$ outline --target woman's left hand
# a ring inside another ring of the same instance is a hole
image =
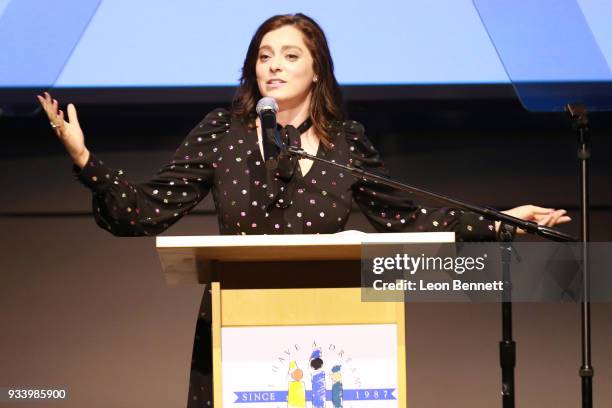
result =
[[[501,212],[505,214],[528,221],[532,221],[540,225],[548,227],[553,227],[559,224],[570,222],[571,218],[566,215],[566,210],[561,209],[545,208],[532,205],[525,205],[517,207]],[[523,229],[518,229],[516,233],[524,233]],[[496,230],[498,230],[500,223],[496,221]]]

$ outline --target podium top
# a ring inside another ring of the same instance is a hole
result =
[[[345,231],[337,234],[295,234],[291,235],[197,236],[169,236],[156,238],[156,246],[160,254],[168,249],[186,249],[190,248],[197,252],[199,256],[210,260],[225,261],[246,261],[296,259],[331,259],[349,259],[359,259],[361,245],[368,243],[446,243],[455,241],[455,234],[451,232],[393,233],[365,233],[357,231]],[[347,252],[342,251],[338,252],[341,248],[345,248]],[[282,247],[283,251],[278,253]]]
[[[295,267],[304,261],[326,263],[330,261],[341,262],[360,262],[362,244],[375,243],[407,244],[412,243],[444,243],[455,242],[455,232],[389,233],[365,233],[357,231],[345,231],[337,234],[319,234],[220,236],[165,236],[156,238],[156,245],[167,282],[171,284],[182,283],[203,283],[208,281],[212,264],[234,267],[240,264],[250,264],[249,270],[253,270],[256,264],[262,265],[272,262],[289,262]]]

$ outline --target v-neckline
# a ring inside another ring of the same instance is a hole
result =
[[[257,150],[261,159],[261,161],[265,163],[265,160],[263,152],[263,135],[261,135],[262,139],[260,139],[260,132],[261,128],[257,127],[255,132],[257,137],[255,142]],[[300,164],[298,158],[298,166],[300,177],[304,178],[311,172],[316,163],[313,159],[313,163],[310,168],[305,174],[302,172],[302,168]],[[317,150],[314,156],[319,158],[322,143],[319,139],[318,147],[317,145]],[[300,139],[300,148],[301,146],[301,137]]]
[[[310,173],[317,162],[316,160],[312,160],[313,162],[309,169],[305,174],[302,172],[302,168],[299,162],[299,158],[298,160],[298,163],[299,173],[302,178],[304,178]],[[319,139],[318,147],[317,145],[317,150],[314,156],[317,157],[319,157],[319,155],[322,143]]]

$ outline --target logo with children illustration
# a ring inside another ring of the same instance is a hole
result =
[[[280,389],[280,380],[274,390],[262,391],[233,391],[236,397],[235,404],[269,403],[276,403],[274,407],[283,407],[292,408],[349,408],[355,406],[368,406],[367,402],[378,401],[396,401],[396,388],[368,388],[362,387],[362,380],[358,370],[355,366],[353,358],[347,356],[344,350],[339,350],[333,343],[326,347],[327,358],[330,363],[326,363],[326,358],[323,354],[323,348],[313,342],[309,357],[305,358],[308,354],[297,344],[286,350],[280,355],[272,366],[272,371],[277,374],[279,379],[285,377],[287,382],[285,389]],[[350,379],[350,387],[345,387],[343,381],[344,374]]]

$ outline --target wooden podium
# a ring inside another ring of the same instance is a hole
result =
[[[225,362],[230,367],[240,366],[240,360],[232,358],[231,352],[242,356],[243,349],[224,344],[224,339],[242,338],[250,359],[252,352],[269,346],[264,336],[268,331],[273,339],[310,329],[318,333],[333,331],[342,338],[358,337],[361,342],[370,342],[373,350],[377,350],[377,328],[383,328],[395,338],[390,347],[380,346],[382,353],[392,349],[394,375],[387,370],[379,376],[373,375],[371,368],[361,370],[362,374],[355,374],[358,356],[347,357],[348,351],[339,357],[341,345],[329,341],[320,345],[324,354],[343,362],[333,367],[326,367],[323,390],[327,395],[329,407],[336,406],[329,399],[337,398],[339,380],[345,398],[373,400],[382,398],[389,403],[371,406],[406,407],[405,315],[403,302],[362,302],[361,283],[361,248],[364,243],[439,243],[454,242],[454,233],[400,233],[368,234],[352,231],[338,234],[301,235],[157,237],[156,244],[166,279],[169,284],[210,284],[212,298],[213,376],[214,407],[251,406],[248,402],[277,402],[290,407],[295,406],[281,400],[294,397],[293,391],[229,391],[223,387],[242,375],[243,370],[224,373]],[[293,350],[288,349],[270,363],[271,373],[263,369],[261,376],[277,376],[280,387],[297,382],[304,395],[314,394],[314,377],[310,392],[306,373],[313,371],[312,361],[315,351],[310,357],[311,369],[306,366],[307,359],[288,356],[303,347],[296,343]],[[375,380],[391,374],[397,387],[361,389],[357,386],[367,377]],[[312,347],[316,333],[306,335]],[[294,373],[298,365],[304,378]],[[324,386],[334,380],[334,390]],[[345,370],[342,379],[338,380],[341,368]],[[345,382],[352,375],[354,385]],[[249,367],[260,360],[252,360]]]

